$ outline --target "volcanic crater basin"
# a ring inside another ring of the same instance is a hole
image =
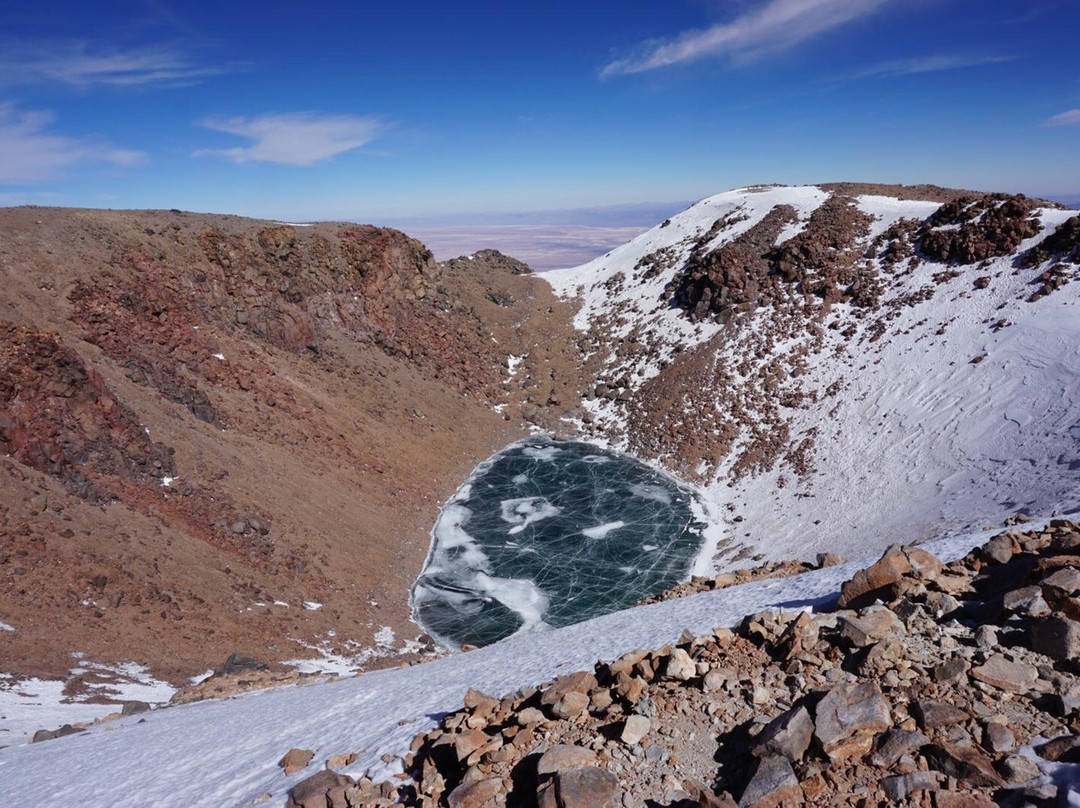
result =
[[[672,477],[636,459],[586,443],[531,439],[513,444],[482,463],[444,507],[432,532],[432,543],[427,562],[411,593],[415,621],[446,646],[487,645],[517,632],[564,626],[625,608],[684,579],[703,545],[703,523],[695,517],[695,494]]]

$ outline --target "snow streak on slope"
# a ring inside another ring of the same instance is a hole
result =
[[[745,615],[769,608],[810,609],[834,600],[841,585],[863,564],[851,563],[785,579],[768,580],[619,612],[562,629],[513,637],[479,650],[404,669],[378,671],[348,680],[253,693],[228,700],[193,703],[96,726],[86,733],[34,745],[0,750],[0,800],[3,804],[106,806],[250,806],[258,795],[270,793],[269,805],[283,805],[288,788],[320,769],[328,756],[358,751],[360,759],[344,772],[384,779],[396,770],[380,761],[384,754],[404,756],[414,735],[432,728],[442,714],[460,708],[465,690],[470,686],[498,696],[566,673],[591,668],[598,659],[609,661],[633,649],[657,647],[675,640],[684,628],[701,635],[718,626],[733,626]],[[945,561],[954,560],[990,537],[981,533],[945,540],[926,547]],[[309,748],[316,753],[310,768],[286,778],[276,763],[291,747]]]
[[[617,250],[580,267],[543,274],[558,293],[583,301],[575,323],[590,339],[597,384],[582,420],[596,437],[661,465],[704,488],[708,499],[730,515],[728,555],[743,541],[774,559],[810,556],[817,551],[869,552],[896,541],[947,535],[1020,512],[1045,513],[1080,502],[1080,389],[1080,283],[1067,283],[1050,295],[1030,300],[1047,265],[1024,268],[1017,257],[1051,234],[1076,211],[1037,209],[1042,232],[1023,241],[1011,254],[967,265],[935,261],[910,248],[898,261],[888,257],[888,246],[901,246],[942,203],[865,194],[848,197],[815,187],[741,189],[704,200]],[[714,249],[745,239],[785,207],[793,208],[798,218],[783,225],[773,245],[802,240],[790,257],[747,252],[748,260],[771,260],[768,295],[691,317],[672,295],[692,272],[724,286],[719,270],[741,264],[707,262]],[[835,259],[865,285],[861,295],[823,281],[813,293],[804,289],[820,278],[817,263]],[[800,261],[810,267],[800,283],[780,281],[786,259]],[[821,220],[812,233],[805,220],[820,213]],[[941,232],[960,230],[960,224],[943,224]]]

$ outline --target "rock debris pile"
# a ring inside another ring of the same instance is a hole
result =
[[[445,717],[438,728],[415,737],[402,779],[391,788],[325,770],[294,788],[289,806],[341,808],[398,804],[460,808],[515,805],[547,808],[669,806],[883,805],[958,806],[1066,804],[1080,755],[1080,525],[1056,519],[1046,529],[1005,532],[948,566],[920,547],[891,546],[880,560],[845,583],[834,612],[772,611],[747,616],[735,630],[719,628],[706,637],[684,633],[674,645],[628,653],[619,659],[499,698],[469,690],[462,709]]]

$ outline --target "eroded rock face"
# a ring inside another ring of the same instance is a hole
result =
[[[70,490],[95,503],[109,497],[110,479],[160,485],[161,478],[174,474],[173,450],[150,439],[131,410],[121,404],[99,376],[55,335],[8,323],[0,323],[0,452],[38,470],[62,479]]]

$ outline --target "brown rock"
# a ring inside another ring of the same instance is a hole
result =
[[[588,709],[590,702],[589,694],[576,692],[568,692],[551,706],[551,712],[556,718],[563,719],[570,719],[579,715]]]
[[[913,547],[905,548],[895,545],[888,548],[880,559],[869,567],[856,573],[851,580],[843,585],[838,603],[839,608],[858,608],[870,604],[879,599],[885,601],[891,600],[895,593],[894,586],[907,575],[917,575],[931,579],[936,578],[944,568],[940,561],[924,550]]]
[[[310,750],[295,748],[288,751],[277,764],[284,769],[286,775],[289,776],[307,767],[313,758],[315,754]]]
[[[1032,665],[1010,661],[1000,654],[995,654],[990,656],[984,665],[971,669],[970,675],[977,680],[985,682],[1002,690],[1015,693],[1024,693],[1028,691],[1038,678],[1038,671]]]
[[[505,795],[501,778],[487,778],[461,784],[452,791],[447,799],[448,808],[502,808],[505,804]]]
[[[651,728],[651,723],[647,717],[640,715],[631,715],[626,720],[620,735],[620,740],[625,744],[632,746],[640,742],[645,735],[647,735]]]
[[[586,767],[558,772],[555,777],[555,786],[558,808],[619,808],[621,804],[621,792],[617,778],[611,773],[596,767]]]
[[[835,763],[870,751],[875,736],[889,728],[891,724],[890,712],[877,683],[862,681],[855,683],[842,684],[830,690],[817,706],[815,720],[815,735],[823,750]]]
[[[567,771],[573,769],[596,765],[597,757],[595,753],[588,749],[579,746],[560,744],[550,748],[540,757],[537,763],[537,775],[542,778],[560,771]]]
[[[922,729],[932,729],[965,722],[970,718],[968,713],[952,705],[938,701],[926,699],[918,701],[914,704],[913,712]]]
[[[929,743],[929,739],[923,734],[913,730],[892,729],[883,735],[877,748],[871,756],[869,761],[874,765],[880,767],[890,767],[905,755],[912,755],[924,746]]]
[[[335,808],[348,808],[343,799],[330,803],[327,795],[332,791],[344,792],[340,791],[354,784],[348,776],[324,769],[298,783],[290,792],[290,798],[285,808],[327,808],[328,804]]]
[[[946,743],[928,745],[923,752],[932,767],[951,777],[954,777],[971,785],[983,787],[1000,787],[1005,783],[994,769],[990,760],[975,748],[956,746]]]
[[[1080,762],[1080,736],[1060,736],[1045,743],[1036,748],[1037,753],[1043,758],[1050,761],[1075,763]]]
[[[996,808],[997,804],[991,799],[981,794],[972,794],[949,791],[937,791],[934,795],[934,808]]]
[[[889,636],[904,633],[904,626],[893,612],[884,608],[880,608],[863,616],[841,616],[838,621],[839,635],[853,646],[859,648],[866,647],[882,640]]]

